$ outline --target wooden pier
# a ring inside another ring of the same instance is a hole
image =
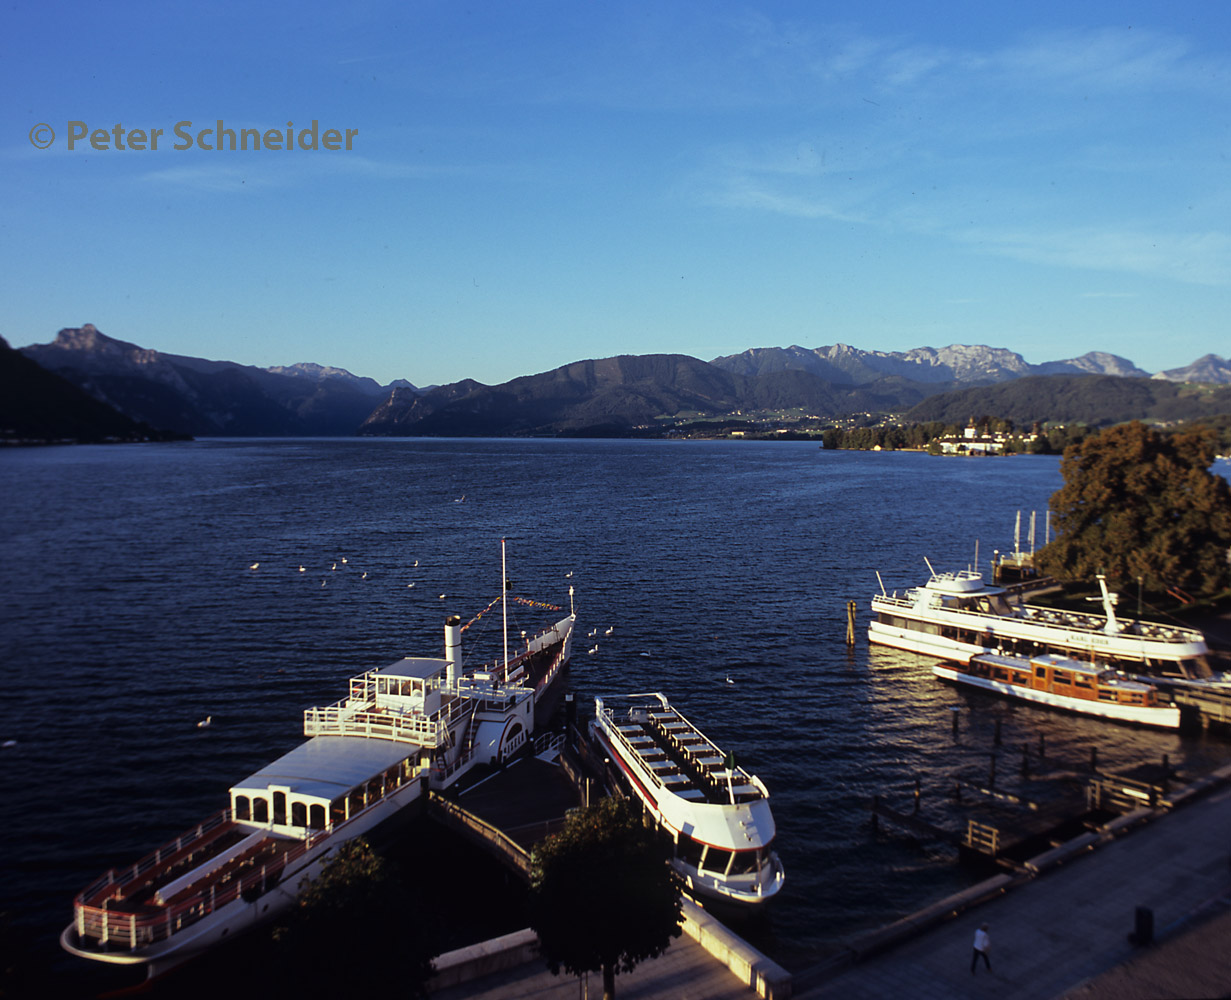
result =
[[[990,862],[1010,870],[1021,870],[1029,859],[1073,838],[1101,830],[1124,815],[1145,808],[1169,808],[1172,804],[1172,772],[1165,756],[1160,764],[1143,765],[1123,774],[1055,767],[1042,774],[1037,760],[1033,775],[1064,785],[1044,801],[1021,792],[997,788],[994,762],[985,784],[961,778],[952,780],[953,796],[943,802],[944,820],[924,816],[922,793],[916,780],[911,811],[904,811],[888,804],[881,795],[873,798],[869,805],[873,832],[879,832],[881,821],[921,840],[941,842],[956,848],[962,861]],[[1023,748],[1022,780],[1031,772]]]
[[[430,793],[426,807],[427,815],[499,860],[522,879],[529,879],[530,854],[535,844],[561,829],[568,811],[582,804],[583,794],[579,792],[567,769],[536,757],[525,757],[456,794]]]

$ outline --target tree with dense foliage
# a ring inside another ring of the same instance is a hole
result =
[[[276,995],[316,997],[350,996],[360,986],[363,994],[414,998],[426,996],[426,983],[432,972],[430,906],[416,898],[404,879],[362,839],[358,838],[338,848],[324,866],[319,876],[302,886],[289,917],[274,932],[276,957],[268,977],[280,985]]]
[[[616,971],[631,972],[639,962],[662,954],[679,934],[682,917],[679,881],[669,863],[670,849],[661,836],[642,821],[640,805],[614,796],[570,815],[563,830],[534,848],[529,921],[539,937],[542,954],[554,975],[562,968],[574,975],[592,971],[602,971],[604,1000],[614,999]]]
[[[1057,538],[1037,553],[1034,562],[1042,571],[1062,579],[1088,579],[1101,571],[1119,586],[1141,578],[1149,591],[1162,592],[1175,587],[1193,595],[1208,596],[1224,591],[1231,582],[1228,552],[1231,541],[1231,492],[1225,479],[1209,472],[1215,453],[1216,435],[1203,427],[1165,436],[1136,421],[1104,431],[1066,449],[1060,466],[1065,485],[1050,498]]]

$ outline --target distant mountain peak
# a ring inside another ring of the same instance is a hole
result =
[[[1153,378],[1176,382],[1199,382],[1225,384],[1231,384],[1231,362],[1211,353],[1201,357],[1186,367],[1167,370],[1155,374]]]

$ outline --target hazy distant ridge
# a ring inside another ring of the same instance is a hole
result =
[[[906,413],[915,418],[964,420],[987,413],[1014,418],[1101,421],[1150,416],[1170,419],[1220,403],[1223,394],[1163,389],[1187,380],[1231,385],[1231,365],[1214,355],[1151,377],[1125,358],[1102,352],[1032,366],[1012,350],[978,345],[918,348],[905,352],[866,351],[843,344],[814,348],[757,348],[708,362],[679,354],[630,355],[582,360],[491,387],[470,379],[420,390],[404,379],[383,386],[339,368],[308,362],[265,368],[160,352],[106,336],[91,324],[61,330],[51,343],[23,348],[20,353],[136,421],[167,430],[200,436],[393,435],[629,435],[661,433],[664,420],[682,413],[725,422],[751,411],[787,411],[822,419],[867,413]]]
[[[730,371],[746,375],[794,369],[811,372],[831,381],[865,384],[890,375],[925,383],[989,384],[1037,374],[1102,374],[1126,377],[1148,377],[1147,373],[1120,356],[1094,351],[1075,359],[1032,365],[1014,351],[978,345],[953,345],[940,349],[923,347],[904,352],[867,351],[841,344],[811,349],[799,347],[751,349],[740,354],[715,358],[711,363]]]

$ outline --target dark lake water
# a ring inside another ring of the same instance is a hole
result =
[[[576,643],[571,680],[581,703],[597,694],[660,689],[770,787],[787,882],[760,943],[790,968],[808,963],[843,933],[884,923],[975,880],[945,848],[870,830],[864,802],[876,792],[906,799],[918,776],[927,800],[944,798],[956,769],[985,768],[997,719],[1007,748],[1045,739],[1049,753],[1082,761],[1096,744],[1104,768],[1169,756],[1180,767],[1202,768],[1231,756],[1225,743],[1131,730],[956,691],[935,681],[925,658],[869,648],[864,633],[878,569],[891,589],[923,582],[926,556],[938,570],[960,568],[1012,548],[1015,513],[1042,512],[1061,480],[1056,458],[945,459],[905,453],[825,452],[808,443],[449,440],[208,440],[185,444],[9,450],[0,454],[3,685],[0,714],[0,751],[0,910],[58,974],[69,961],[54,944],[77,890],[110,865],[131,862],[223,805],[229,785],[301,741],[302,711],[343,697],[347,678],[407,654],[440,655],[445,614],[472,615],[500,592],[499,539],[507,537],[513,592],[567,605],[567,585],[575,585],[580,635],[613,627],[595,656]],[[846,601],[859,601],[860,633],[853,650],[844,641]]]

